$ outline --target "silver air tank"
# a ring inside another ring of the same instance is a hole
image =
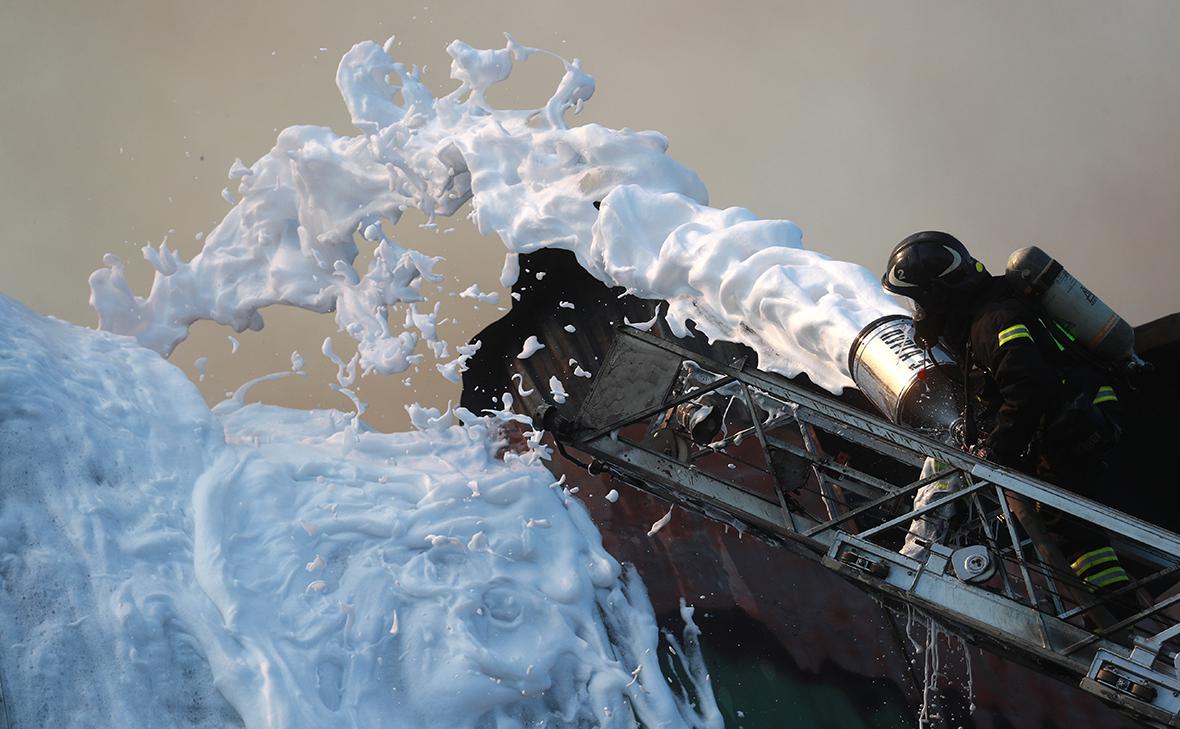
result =
[[[1114,363],[1122,362],[1132,358],[1134,347],[1134,332],[1131,326],[1073,276],[1058,262],[1035,245],[1015,251],[1008,259],[1006,277],[1013,289],[1020,294],[1038,302],[1047,314],[1067,329],[1072,336],[1101,359]]]
[[[914,342],[913,319],[902,315],[890,315],[873,321],[860,332],[853,342],[849,355],[849,371],[857,386],[880,411],[893,422],[938,435],[949,433],[962,411],[962,388],[952,379],[957,373],[958,366],[953,358],[939,347],[934,347],[930,355]]]

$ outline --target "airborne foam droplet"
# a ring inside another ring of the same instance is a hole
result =
[[[557,404],[562,404],[566,401],[568,394],[565,390],[563,385],[559,379],[555,376],[551,376],[549,380],[549,385],[552,397]]]
[[[653,536],[670,523],[672,517],[673,507],[670,507],[667,513],[653,524],[647,534],[647,536],[652,537]]]
[[[458,294],[462,298],[469,298],[474,299],[482,303],[497,304],[499,301],[499,294],[496,292],[490,292],[486,293],[482,292],[477,284],[473,284]]]
[[[530,335],[523,345],[521,352],[517,355],[517,359],[527,359],[537,352],[545,348],[545,344],[541,343],[535,335]]]
[[[522,397],[527,397],[533,394],[534,390],[532,389],[525,389],[523,385],[523,375],[520,373],[513,373],[510,379],[517,383],[517,393]]]
[[[630,322],[624,315],[624,324],[641,331],[648,331],[655,325],[659,318],[658,310],[655,315],[648,321],[636,323],[634,322]]]

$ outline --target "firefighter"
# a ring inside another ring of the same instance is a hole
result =
[[[981,421],[988,424],[980,440],[964,444],[978,457],[1025,472],[1107,504],[1116,496],[1110,482],[1117,455],[1120,430],[1117,393],[1105,377],[1105,372],[1080,356],[1067,330],[1050,319],[1013,291],[1004,276],[992,277],[956,238],[944,232],[924,231],[905,238],[892,250],[882,282],[885,289],[914,301],[915,337],[923,347],[939,343],[963,364],[967,399],[982,404]],[[1090,590],[1106,592],[1126,584],[1130,578],[1111,547],[1098,535],[1061,523],[1054,527],[1061,546],[1070,556],[1071,568]]]

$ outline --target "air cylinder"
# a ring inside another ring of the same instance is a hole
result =
[[[871,322],[855,338],[849,351],[849,373],[862,393],[892,422],[928,432],[935,436],[945,436],[962,414],[962,387],[953,379],[958,373],[958,366],[952,356],[938,346],[928,352],[914,342],[914,326],[912,318],[901,315],[890,315]]]
[[[1008,258],[1006,276],[1011,287],[1018,293],[1038,303],[1045,313],[1068,331],[1073,338],[1101,359],[1113,363],[1125,362],[1134,355],[1134,331],[1130,325],[1065,269],[1060,263],[1036,246],[1030,246],[1016,251]]]

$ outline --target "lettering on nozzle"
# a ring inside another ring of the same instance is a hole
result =
[[[899,326],[888,330],[882,333],[879,338],[894,352],[898,359],[912,369],[920,369],[920,364],[924,361],[925,353],[907,334],[904,328]]]

